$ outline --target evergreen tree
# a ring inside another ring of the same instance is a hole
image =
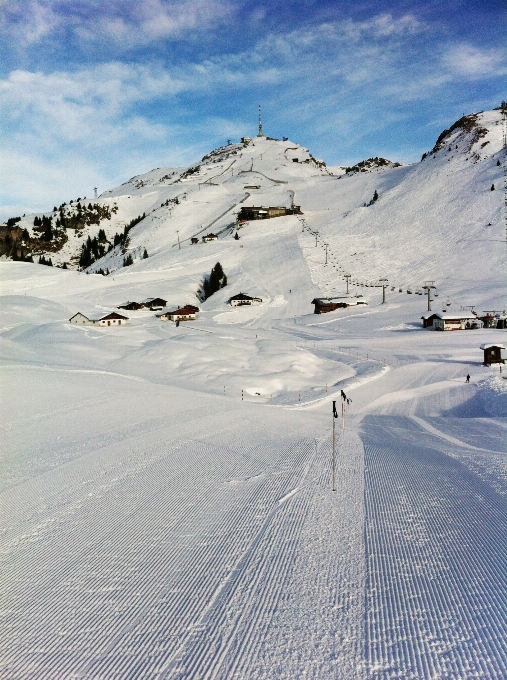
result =
[[[240,238],[238,233],[236,230],[235,237],[234,235],[235,240],[239,240],[239,238]]]
[[[224,273],[221,265],[218,261],[212,269],[209,277],[205,277],[202,286],[202,298],[205,300],[227,284],[227,278]]]
[[[491,191],[494,191],[495,190],[495,186],[493,183],[491,186]]]
[[[378,200],[379,196],[377,190],[374,191],[373,200],[374,202]]]
[[[143,259],[147,259],[149,257],[148,254],[147,250],[145,247],[143,255]]]

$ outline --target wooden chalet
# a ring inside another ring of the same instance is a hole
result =
[[[312,304],[314,304],[314,314],[320,314],[334,311],[338,309],[361,305],[367,305],[366,300],[362,299],[333,297],[335,298],[316,298],[312,300]]]
[[[277,206],[266,207],[258,206],[242,206],[237,217],[237,223],[255,220],[266,219],[289,215],[302,214],[300,206],[289,207]]]
[[[496,363],[500,363],[505,364],[505,359],[501,355],[503,349],[505,352],[505,348],[503,344],[493,343],[486,343],[479,346],[484,352],[484,364],[489,365]]]
[[[198,244],[199,240],[197,237],[191,237],[191,244]]]
[[[210,233],[202,237],[202,241],[204,242],[208,242],[219,239],[217,235],[213,233]]]
[[[260,303],[262,303],[262,298],[252,297],[246,294],[240,293],[234,296],[229,299],[229,303],[233,306],[237,306],[250,305]]]
[[[141,301],[140,306],[143,308],[155,309],[156,308],[161,309],[165,307],[167,303],[167,301],[161,298],[148,298],[145,300]]]
[[[127,302],[122,304],[117,307],[118,309],[131,310],[137,310],[141,308],[142,308],[142,304],[134,301],[130,302]]]
[[[475,314],[467,312],[458,312],[454,313],[448,312],[436,313],[433,323],[433,329],[440,331],[475,329],[481,328],[482,323]]]
[[[199,311],[199,308],[193,305],[186,305],[182,307],[172,311],[157,315],[162,321],[172,321],[195,320],[196,316]]]

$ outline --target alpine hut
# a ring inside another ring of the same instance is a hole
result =
[[[102,326],[121,325],[125,325],[128,319],[129,318],[115,312],[113,312],[93,322],[96,325]]]
[[[358,306],[367,305],[367,301],[363,299],[349,298],[334,297],[332,298],[315,298],[312,302],[314,305],[314,314],[320,314],[330,312],[339,309],[354,306]]]
[[[172,321],[195,320],[199,308],[193,305],[186,305],[175,310],[158,315],[157,316],[163,321]]]
[[[141,308],[142,308],[142,304],[134,301],[130,301],[123,303],[117,307],[118,309],[131,310],[137,310]]]
[[[258,303],[262,303],[262,298],[252,297],[246,294],[240,293],[233,296],[229,299],[229,303],[233,306],[237,306],[250,305]]]
[[[433,329],[441,331],[475,329],[480,328],[482,324],[475,314],[468,312],[459,312],[455,313],[447,312],[436,313],[433,323]]]
[[[81,313],[79,312],[69,319],[70,323],[82,325],[93,325],[96,323]]]
[[[501,363],[505,364],[505,359],[501,355],[503,349],[505,352],[505,348],[503,344],[493,343],[486,343],[479,346],[484,352],[484,364],[489,365],[496,363]]]

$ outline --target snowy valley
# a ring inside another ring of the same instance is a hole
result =
[[[216,149],[191,167],[159,167],[95,198],[78,198],[43,215],[26,215],[0,227],[2,406],[3,443],[1,484],[3,593],[0,674],[3,678],[195,678],[288,679],[501,678],[506,676],[505,562],[507,382],[502,364],[485,365],[481,344],[505,344],[504,327],[445,332],[421,327],[430,295],[433,312],[458,315],[465,310],[505,318],[504,141],[500,109],[466,116],[445,131],[419,163],[407,165],[374,158],[351,167],[328,167],[297,143],[259,136]],[[119,311],[129,320],[120,327],[68,323],[78,311],[91,320]],[[289,214],[268,219],[238,220],[245,208],[286,208]],[[228,282],[204,300],[203,283],[219,262]],[[199,308],[195,319],[173,323],[157,316],[189,304]],[[313,299],[338,298],[352,306],[314,315]],[[162,308],[118,309],[123,303],[162,297]],[[228,300],[241,293],[260,299],[256,304],[233,306]],[[333,427],[336,433],[333,491]]]

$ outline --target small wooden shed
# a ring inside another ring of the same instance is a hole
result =
[[[489,365],[496,363],[501,363],[505,364],[505,359],[501,357],[502,350],[506,351],[504,345],[496,343],[486,343],[479,346],[484,352],[484,364]]]
[[[425,328],[432,327],[434,319],[438,317],[436,313],[428,313],[423,315],[422,314],[421,320],[422,318],[422,322],[423,328]]]

